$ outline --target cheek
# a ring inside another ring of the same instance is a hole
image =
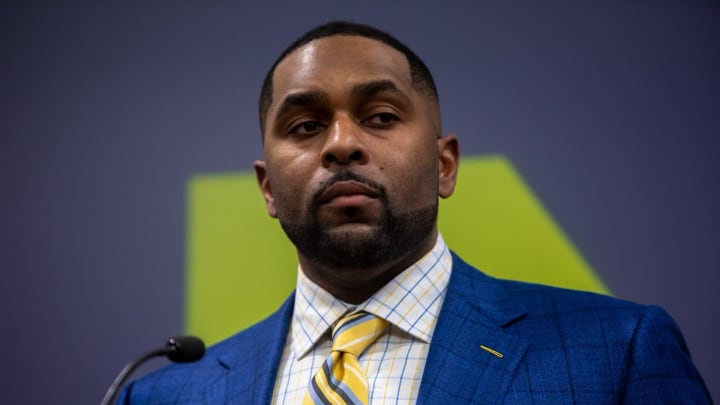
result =
[[[432,178],[433,170],[428,170],[420,173],[416,172],[416,174],[410,178],[405,180],[401,184],[406,205],[413,208],[420,208],[435,204],[438,197],[437,186],[437,182],[433,176]]]
[[[300,154],[287,154],[285,155],[275,155],[267,160],[268,179],[273,192],[276,207],[279,216],[296,215],[299,209],[307,204],[308,196],[311,195],[312,181],[314,171],[310,164],[310,158]]]
[[[403,211],[421,208],[436,204],[438,196],[438,170],[436,161],[427,156],[417,156],[417,159],[407,159],[401,165],[393,166],[392,168],[386,167],[384,170],[389,182],[386,186],[390,199],[395,201],[397,205],[395,208]]]

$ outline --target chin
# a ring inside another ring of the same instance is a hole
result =
[[[319,239],[323,245],[333,246],[336,249],[343,249],[354,252],[361,253],[366,252],[370,249],[376,249],[385,247],[391,243],[387,238],[387,234],[381,227],[375,227],[363,224],[347,224],[332,230],[322,233]]]
[[[316,252],[322,252],[321,257],[315,257],[315,260],[328,266],[347,268],[366,268],[387,261],[392,242],[386,233],[381,228],[364,225],[354,224],[345,226],[324,233],[317,239]]]

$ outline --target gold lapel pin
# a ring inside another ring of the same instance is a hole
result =
[[[494,355],[499,358],[503,358],[504,357],[503,354],[495,350],[483,345],[480,345],[480,348]]]

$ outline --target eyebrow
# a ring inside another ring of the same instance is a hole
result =
[[[274,116],[279,117],[285,114],[290,110],[296,107],[306,107],[311,106],[320,107],[329,105],[329,100],[326,94],[320,91],[307,91],[288,95],[283,101],[278,108],[278,112]]]
[[[296,107],[311,107],[320,108],[328,106],[330,102],[326,93],[321,91],[311,90],[291,94],[284,98],[282,102],[279,106],[275,116],[280,117],[286,114],[292,109]],[[397,96],[407,102],[411,101],[409,96],[399,89],[393,81],[389,80],[378,80],[361,83],[356,85],[351,89],[351,94],[352,98],[357,99],[369,98],[383,92],[388,92]]]

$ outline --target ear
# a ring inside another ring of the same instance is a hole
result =
[[[459,143],[455,134],[451,134],[437,139],[439,163],[438,168],[438,193],[440,197],[447,198],[453,193],[456,183],[459,164]]]
[[[266,165],[265,161],[258,160],[253,163],[254,168],[258,185],[263,196],[265,201],[267,211],[270,216],[277,219],[277,212],[274,204],[274,200],[271,187],[267,176]]]

